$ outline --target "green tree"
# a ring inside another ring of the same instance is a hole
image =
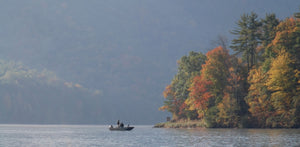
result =
[[[272,52],[268,47],[268,46],[274,39],[276,35],[276,28],[279,23],[279,21],[274,13],[270,14],[266,14],[266,18],[261,20],[262,24],[262,38],[261,36],[262,42],[262,46],[260,47],[258,52],[260,60],[263,61],[263,67],[265,73],[269,68],[271,60],[268,57],[272,56]]]
[[[232,44],[231,48],[238,54],[242,53],[243,57],[244,62],[246,60],[248,72],[252,66],[256,64],[257,53],[256,50],[260,42],[261,34],[260,28],[262,24],[258,19],[258,15],[253,12],[249,15],[247,14],[243,14],[240,19],[237,23],[238,28],[232,31],[231,33],[238,36],[238,38],[232,40]]]
[[[273,13],[269,14],[266,14],[266,18],[261,20],[262,24],[262,37],[261,35],[262,44],[264,47],[268,47],[266,46],[269,45],[275,37],[276,33],[275,28],[276,30],[276,26],[279,24],[279,20],[277,19],[275,14]]]
[[[190,52],[188,56],[183,56],[178,62],[178,71],[176,75],[174,77],[170,85],[166,87],[166,90],[164,91],[164,95],[166,99],[165,103],[164,101],[164,106],[159,109],[162,110],[167,110],[173,114],[173,119],[178,119],[185,118],[192,119],[197,118],[197,116],[196,111],[192,111],[186,108],[185,100],[188,98],[189,93],[188,89],[190,88],[191,82],[194,76],[199,75],[203,64],[205,63],[206,57],[204,54],[195,52]]]
[[[296,13],[294,15],[296,19],[296,27],[294,32],[293,33],[294,38],[295,40],[294,49],[295,49],[297,54],[296,55],[296,63],[298,70],[300,67],[300,52],[299,54],[300,50],[300,12]]]

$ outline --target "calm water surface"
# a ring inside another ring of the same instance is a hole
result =
[[[152,126],[135,126],[134,130],[127,132],[109,131],[107,126],[95,126],[73,125],[0,125],[0,146],[17,146],[15,147],[24,146],[84,146],[110,146],[114,147],[125,146],[135,147],[146,146],[154,147],[165,146],[272,146],[282,146],[287,147],[296,146],[300,146],[300,129],[162,129],[152,128]]]

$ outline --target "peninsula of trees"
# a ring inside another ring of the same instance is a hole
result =
[[[171,84],[166,87],[163,93],[165,100],[164,105],[159,109],[168,111],[172,113],[172,121],[192,120],[202,122],[205,127],[223,127],[227,128],[242,127],[271,128],[300,128],[300,13],[295,13],[294,17],[288,18],[281,20],[277,19],[275,14],[267,14],[264,19],[259,19],[257,14],[253,12],[249,14],[243,14],[237,24],[237,28],[230,32],[237,37],[231,41],[231,46],[227,47],[225,37],[220,37],[218,41],[219,46],[205,54],[198,52],[190,52],[188,56],[183,56],[178,62],[178,71],[172,80]],[[233,50],[233,54],[229,54],[229,50]]]

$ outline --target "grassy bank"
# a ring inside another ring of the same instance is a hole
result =
[[[202,128],[206,127],[206,125],[204,121],[202,120],[182,120],[178,121],[170,121],[156,124],[154,127],[155,128]]]

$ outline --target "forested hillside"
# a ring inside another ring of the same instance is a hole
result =
[[[275,14],[267,14],[264,18],[260,19],[256,13],[243,14],[237,22],[236,27],[230,32],[236,37],[232,40],[230,48],[223,42],[226,40],[223,36],[218,41],[221,46],[211,50],[205,54],[192,52],[187,56],[183,56],[178,62],[178,71],[171,83],[164,90],[165,103],[159,110],[166,110],[172,113],[174,121],[185,120],[204,120],[207,127],[243,127],[276,128],[296,128],[300,127],[300,13],[296,13],[294,17],[287,18],[283,20],[279,20]],[[229,54],[229,49],[233,49],[233,54]]]

